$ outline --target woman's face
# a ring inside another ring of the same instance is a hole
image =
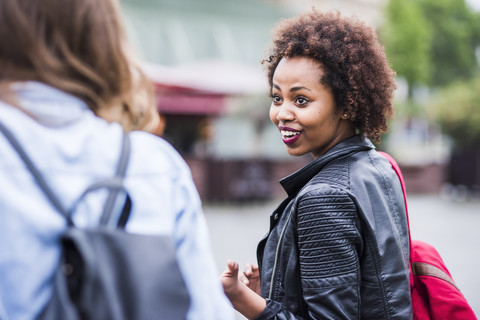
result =
[[[290,58],[282,58],[274,72],[272,84],[272,103],[270,109],[270,119],[276,125],[280,132],[289,154],[297,156],[311,153],[314,158],[318,158],[339,142],[353,136],[355,132],[352,122],[345,117],[343,112],[337,112],[331,89],[320,83],[321,79],[324,74],[321,64],[312,59],[304,57],[294,57]]]

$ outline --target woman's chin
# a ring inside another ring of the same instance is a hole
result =
[[[294,156],[302,156],[306,154],[307,152],[302,151],[295,148],[291,148],[287,147],[286,149],[289,155]]]

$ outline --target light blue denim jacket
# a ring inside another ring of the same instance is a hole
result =
[[[130,134],[132,151],[125,181],[133,202],[132,213],[126,230],[146,234],[172,234],[177,244],[179,265],[191,295],[192,302],[187,319],[233,319],[233,309],[222,291],[211,250],[208,232],[199,197],[192,180],[189,168],[176,151],[163,139],[145,132],[134,132]],[[122,129],[118,124],[111,124],[95,116],[81,100],[48,86],[35,82],[12,84],[13,89],[18,93],[17,102],[24,111],[0,101],[0,119],[15,135],[66,207],[70,207],[75,200],[87,186],[100,179],[113,176],[121,145]],[[51,205],[37,186],[16,153],[2,134],[0,136],[0,320],[34,320],[52,294],[54,272],[60,255],[58,239],[66,227],[65,220]],[[99,193],[88,197],[84,205],[80,206],[72,218],[78,226],[93,225],[97,223],[106,194]]]

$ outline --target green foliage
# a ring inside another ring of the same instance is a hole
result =
[[[406,101],[400,102],[396,102],[395,105],[395,118],[404,118],[415,117],[424,118],[425,116],[425,107],[417,103],[412,99],[407,99]]]
[[[443,86],[448,84],[457,79],[469,79],[474,73],[477,67],[477,63],[475,55],[475,48],[480,45],[479,14],[471,11],[466,5],[465,0],[420,0],[419,4],[425,20],[429,24],[433,34],[431,45],[431,59],[434,67],[431,79],[431,85],[436,86]]]
[[[386,13],[386,22],[381,31],[381,37],[386,49],[387,55],[393,67],[397,74],[405,78],[411,89],[414,85],[427,83],[430,79],[432,66],[430,62],[431,50],[432,34],[430,26],[424,18],[420,7],[417,0],[390,0]]]
[[[409,86],[410,97],[414,86],[426,84],[435,87],[441,87],[459,79],[470,79],[478,68],[475,50],[480,44],[480,14],[470,11],[464,0],[390,0],[386,10],[386,23],[382,27],[380,35],[383,43],[385,44],[387,55],[398,75],[406,79]]]
[[[479,75],[468,81],[460,81],[452,84],[446,87],[437,93],[435,97],[427,106],[426,110],[428,116],[442,127],[442,131],[450,136],[454,141],[457,146],[467,146],[476,141],[480,141],[480,75]]]

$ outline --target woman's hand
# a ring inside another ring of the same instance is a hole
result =
[[[230,260],[227,260],[227,267],[220,277],[226,296],[228,297],[235,309],[245,316],[248,319],[254,319],[266,308],[266,300],[256,293],[256,290],[252,290],[251,286],[258,288],[260,287],[258,272],[258,267],[252,267],[248,271],[249,277],[242,272],[239,272],[239,268],[238,263]]]
[[[260,296],[261,292],[260,278],[258,265],[256,265],[246,264],[245,267],[244,271],[242,275],[240,275],[242,282],[245,284],[252,290]]]
[[[239,268],[238,263],[230,260],[227,260],[227,267],[220,277],[222,285],[223,285],[224,291],[228,298],[231,300],[235,299],[242,289],[243,284],[241,283],[239,275]],[[244,275],[243,278],[246,279]]]

